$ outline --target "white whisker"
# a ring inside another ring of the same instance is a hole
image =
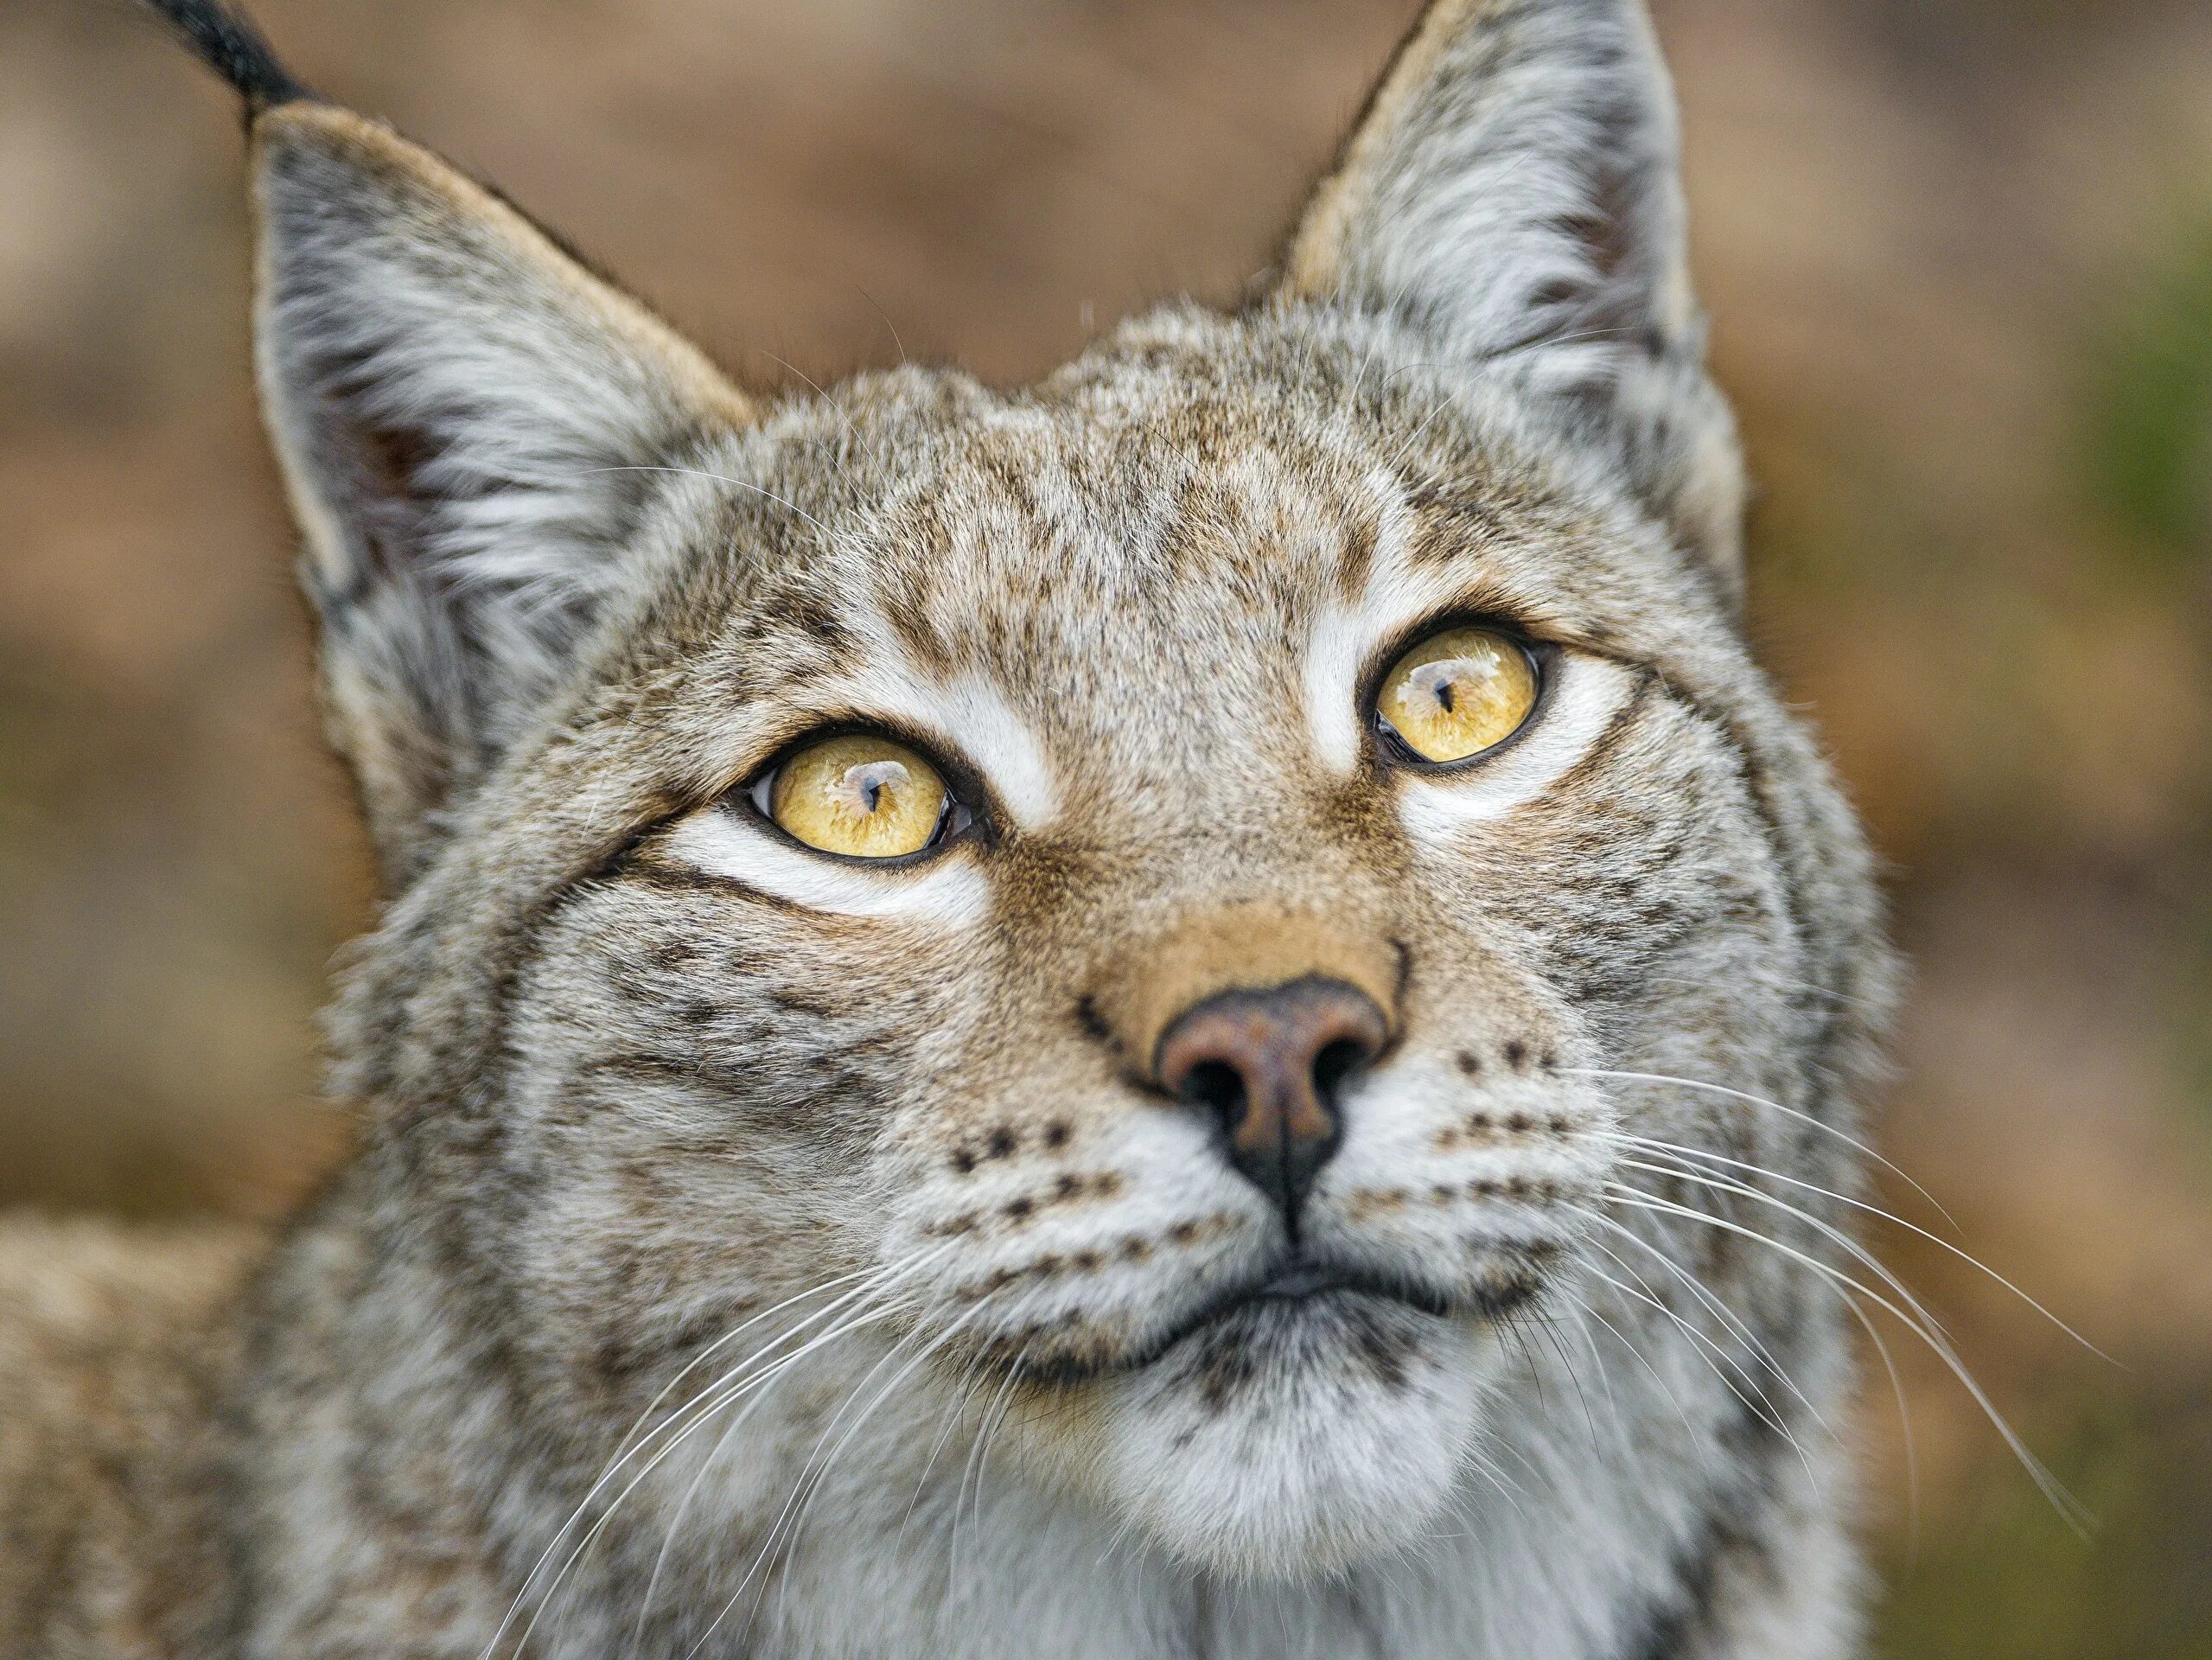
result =
[[[2121,1364],[2000,1273],[1941,1236],[1880,1206],[1842,1192],[1792,1177],[1756,1164],[1692,1146],[1618,1133],[1599,1132],[1599,1136],[1652,1150],[1724,1165],[1820,1196],[1907,1229],[1967,1264],[2015,1296],[2061,1331],[2091,1353],[2115,1366]]]
[[[751,1318],[713,1342],[676,1372],[653,1397],[620,1440],[608,1465],[555,1533],[531,1569],[485,1650],[483,1660],[488,1660],[530,1595],[541,1574],[568,1534],[621,1469],[673,1421],[719,1386],[719,1381],[699,1391],[633,1446],[631,1441],[682,1380],[715,1354],[761,1322],[832,1286],[867,1275],[872,1271],[864,1270],[841,1275],[801,1292]],[[807,1319],[824,1318],[849,1299],[850,1293]],[[806,1320],[799,1326],[779,1333],[768,1347],[787,1340],[794,1331],[805,1329]],[[759,1357],[762,1349],[739,1363],[739,1370]]]
[[[1836,1140],[1896,1175],[1925,1197],[1947,1221],[1956,1227],[1956,1219],[1915,1178],[1866,1144],[1839,1128],[1799,1109],[1731,1087],[1675,1076],[1616,1069],[1562,1067],[1559,1070],[1564,1075],[1574,1075],[1700,1090],[1768,1109],[1796,1120]]]
[[[1771,1375],[1785,1385],[1821,1429],[1833,1435],[1833,1429],[1751,1327],[1694,1274],[1618,1220],[1577,1205],[1575,1211],[1614,1232],[1654,1257],[1705,1306],[1737,1339],[1746,1345]]]
[[[1627,1298],[1643,1303],[1672,1322],[1692,1342],[1692,1350],[1727,1390],[1765,1424],[1788,1442],[1812,1475],[1809,1459],[1769,1396],[1744,1372],[1741,1385],[1729,1373],[1743,1371],[1720,1348],[1659,1298],[1637,1271],[1601,1242],[1590,1242],[1637,1282],[1635,1287],[1624,1285],[1590,1264],[1590,1274]],[[1743,1395],[1747,1387],[1757,1397],[1755,1401]]]
[[[1762,1233],[1708,1212],[1665,1201],[1619,1184],[1606,1184],[1616,1191],[1616,1202],[1639,1206],[1719,1229],[1759,1242],[1778,1251],[1823,1277],[1850,1288],[1891,1313],[1922,1340],[1964,1387],[2049,1503],[2075,1531],[2085,1535],[2091,1518],[2084,1507],[2031,1452],[1938,1330],[1933,1331],[1895,1302],[1839,1268]]]

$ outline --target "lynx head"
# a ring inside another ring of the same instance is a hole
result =
[[[768,400],[746,392],[500,200],[379,124],[252,75],[262,384],[305,543],[331,731],[355,774],[392,897],[333,1019],[340,1089],[367,1108],[383,1200],[500,1333],[541,1441],[605,1453],[652,1394],[747,1318],[841,1306],[874,1335],[868,1396],[922,1444],[981,1401],[1010,1469],[1195,1567],[1249,1577],[1329,1574],[1438,1529],[1513,1392],[1516,1325],[1587,1290],[1633,1134],[1724,1148],[1834,1185],[1829,1139],[1726,1097],[1641,1090],[1622,1075],[1685,1075],[1844,1117],[1882,974],[1859,843],[1815,755],[1748,659],[1738,615],[1740,467],[1688,287],[1672,104],[1641,7],[1624,0],[1440,0],[1406,48],[1272,273],[1231,314],[1178,303],[1125,323],[1040,385],[1006,392],[916,366]]]

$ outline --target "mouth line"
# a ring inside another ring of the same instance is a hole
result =
[[[1442,1318],[1450,1311],[1443,1295],[1426,1288],[1328,1266],[1299,1262],[1278,1269],[1259,1283],[1229,1293],[1227,1304],[1202,1312],[1202,1325],[1242,1307],[1265,1302],[1304,1302],[1332,1292],[1348,1292],[1400,1301]]]
[[[1012,1368],[1023,1380],[1047,1386],[1068,1387],[1106,1376],[1134,1374],[1150,1367],[1189,1338],[1243,1310],[1267,1304],[1305,1305],[1329,1296],[1349,1295],[1397,1304],[1442,1321],[1465,1313],[1488,1319],[1503,1317],[1535,1293],[1533,1286],[1469,1299],[1457,1298],[1411,1279],[1382,1275],[1348,1267],[1293,1261],[1276,1265],[1210,1296],[1182,1319],[1143,1346],[1111,1358],[1017,1363]]]

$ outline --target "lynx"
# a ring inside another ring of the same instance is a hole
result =
[[[302,531],[329,732],[356,779],[386,899],[342,968],[328,1025],[331,1093],[359,1114],[360,1151],[276,1237],[168,1240],[22,1223],[0,1245],[0,1650],[26,1657],[860,1660],[1820,1660],[1858,1651],[1863,1582],[1852,1535],[1850,1203],[1892,977],[1863,840],[1813,740],[1751,660],[1742,618],[1740,456],[1689,284],[1672,96],[1640,0],[1436,0],[1266,274],[1227,312],[1177,302],[1125,322],[1032,387],[908,365],[803,395],[748,392],[493,191],[293,80],[245,20],[210,0],[158,6],[245,99],[258,239],[257,350],[269,427]]]

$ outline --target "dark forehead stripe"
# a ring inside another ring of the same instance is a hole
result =
[[[1464,558],[1469,552],[1517,536],[1543,535],[1555,527],[1552,522],[1534,517],[1527,502],[1516,503],[1482,488],[1471,487],[1441,488],[1427,483],[1407,488],[1404,499],[1414,522],[1409,560],[1416,568],[1448,565]]]
[[[1346,527],[1337,572],[1337,591],[1345,602],[1355,603],[1363,597],[1372,578],[1380,529],[1372,518],[1357,517]]]
[[[782,614],[782,621],[831,652],[842,654],[852,650],[856,642],[851,629],[827,599],[819,595],[803,593],[794,598]]]
[[[923,673],[948,679],[958,668],[955,647],[948,631],[939,626],[936,616],[936,584],[922,571],[916,571],[911,562],[904,560],[884,572],[878,584],[880,610],[902,648]],[[941,571],[953,558],[954,540],[940,502],[912,503],[883,527],[882,534],[901,539],[905,547],[918,551]]]

